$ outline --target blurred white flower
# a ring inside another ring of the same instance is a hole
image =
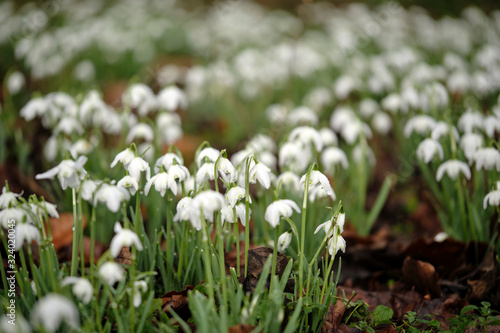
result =
[[[357,163],[366,163],[366,159],[368,161],[369,165],[374,166],[376,163],[376,159],[375,155],[373,151],[370,147],[366,145],[358,144],[353,149],[351,153],[352,159]]]
[[[188,100],[186,94],[181,89],[176,86],[170,86],[161,90],[158,95],[158,103],[161,108],[171,112],[177,111],[175,110],[179,109],[186,109],[188,105]]]
[[[40,232],[37,227],[29,223],[16,223],[15,228],[15,250],[18,251],[22,248],[25,240],[28,246],[34,241],[38,243],[41,241]]]
[[[242,203],[238,204],[233,207],[229,205],[224,206],[221,210],[221,216],[222,222],[226,221],[230,223],[235,223],[237,217],[241,222],[244,227],[245,225],[245,221],[246,215],[245,205]]]
[[[36,204],[34,203],[30,203],[30,207],[32,211],[35,215],[40,215],[45,213],[46,212],[51,217],[59,218],[59,213],[58,213],[56,208],[57,206],[51,203],[44,201],[40,201]]]
[[[59,328],[63,321],[67,323],[71,328],[76,330],[79,326],[79,314],[75,305],[67,298],[57,294],[51,293],[46,295],[35,304],[31,311],[31,320],[35,328],[41,327],[50,332],[54,332]]]
[[[122,202],[130,200],[130,193],[125,189],[114,185],[106,184],[102,184],[100,188],[97,191],[94,196],[94,206],[98,202],[102,202],[106,204],[107,208],[112,212],[116,213],[120,208]]]
[[[496,181],[496,189],[493,190],[488,193],[485,197],[483,201],[483,205],[484,209],[486,209],[488,205],[494,207],[496,207],[500,205],[500,181]]]
[[[442,242],[448,238],[448,234],[445,232],[440,232],[434,236],[434,241],[437,242]]]
[[[364,98],[359,104],[359,110],[360,114],[363,118],[368,119],[380,109],[378,103],[374,100],[370,98]]]
[[[354,112],[350,107],[343,106],[336,107],[331,116],[329,122],[330,126],[335,132],[340,133],[345,126],[347,124],[351,122],[356,121],[356,116]]]
[[[304,171],[310,164],[312,160],[312,150],[297,143],[293,142],[287,142],[279,149],[279,165],[282,170],[289,168],[288,169],[296,173],[300,173]]]
[[[142,251],[143,247],[137,234],[130,230],[122,228],[119,222],[115,222],[114,229],[115,235],[111,241],[110,246],[110,252],[113,258],[117,257],[123,247],[130,247],[134,244],[138,251]]]
[[[482,167],[486,170],[491,170],[495,167],[497,171],[500,171],[500,152],[495,148],[482,148],[477,150],[474,154],[473,159],[476,164],[476,170],[480,170]]]
[[[383,135],[387,135],[390,131],[392,128],[392,120],[390,116],[386,113],[381,111],[374,113],[371,123],[372,127],[380,134]]]
[[[318,117],[313,110],[305,106],[299,106],[291,111],[287,117],[287,121],[291,126],[302,125],[312,125],[314,126],[318,124]]]
[[[5,186],[2,189],[2,193],[0,196],[0,209],[8,208],[10,205],[14,205],[17,201],[17,198],[22,194],[17,194],[7,190]]]
[[[25,78],[21,72],[16,71],[9,75],[7,79],[7,89],[11,95],[15,95],[19,93],[24,87],[26,82]]]
[[[266,135],[262,134],[257,134],[247,143],[246,148],[255,153],[261,152],[263,151],[276,152],[277,148],[276,144],[272,138]]]
[[[236,182],[237,178],[237,175],[235,167],[233,165],[227,158],[221,157],[218,162],[217,167],[222,178],[226,183],[232,183]]]
[[[70,276],[63,279],[61,284],[62,286],[73,285],[72,290],[74,295],[79,299],[85,304],[89,303],[93,296],[93,289],[92,285],[88,279],[78,277]]]
[[[117,282],[123,279],[124,277],[124,269],[118,264],[114,262],[109,262],[109,261],[102,264],[99,269],[98,272],[99,277],[105,281],[108,285],[112,286]]]
[[[286,250],[290,244],[292,239],[292,232],[290,231],[286,231],[279,236],[277,245],[278,247],[278,251],[282,252]]]
[[[225,199],[228,204],[230,207],[234,207],[238,201],[244,199],[245,197],[245,189],[239,186],[235,186],[228,190],[225,195]],[[250,201],[251,203],[251,198]]]
[[[254,184],[258,181],[265,189],[269,189],[271,181],[270,178],[271,171],[269,167],[268,167],[262,163],[256,163],[250,168],[249,177],[249,182]]]
[[[196,157],[196,162],[198,167],[200,167],[203,162],[204,164],[204,160],[208,160],[210,162],[215,163],[220,154],[220,151],[214,148],[210,147],[207,147],[202,150],[199,153]]]
[[[265,215],[265,219],[274,229],[279,224],[281,217],[286,217],[288,218],[292,216],[294,209],[298,213],[300,212],[300,208],[298,206],[294,201],[287,199],[282,199],[273,202],[266,208]]]
[[[17,223],[24,222],[27,217],[27,214],[25,210],[21,208],[16,207],[12,207],[10,208],[6,208],[2,210],[0,210],[0,225],[6,229],[8,228],[8,222],[9,220],[13,220]]]
[[[26,121],[30,121],[34,119],[35,117],[44,115],[48,110],[49,106],[46,99],[41,97],[37,97],[32,99],[20,110],[20,116],[24,118]]]
[[[286,172],[281,173],[277,179],[277,184],[281,183],[281,187],[286,189],[295,191],[299,191],[300,187],[299,182],[300,184],[300,180],[299,176],[294,173],[290,171],[286,171]]]
[[[53,179],[57,175],[61,186],[64,190],[68,187],[72,188],[76,188],[80,185],[80,181],[85,176],[86,172],[83,168],[84,164],[88,161],[86,156],[81,156],[75,161],[67,159],[62,161],[59,165],[41,174],[35,176],[36,179]]]
[[[337,147],[328,147],[322,152],[320,157],[322,165],[327,173],[333,175],[336,165],[340,164],[343,169],[347,169],[349,165],[347,157],[343,150]]]
[[[469,133],[473,132],[473,130],[477,128],[477,129],[482,130],[484,125],[484,116],[478,111],[473,111],[472,109],[468,109],[466,112],[461,115],[458,121],[458,127],[461,131],[465,133]]]
[[[152,128],[148,124],[142,123],[137,123],[131,127],[128,134],[127,135],[126,140],[129,144],[130,143],[137,139],[142,139],[147,142],[152,142],[154,138],[154,132]]]
[[[406,124],[403,131],[406,138],[409,138],[414,131],[420,135],[426,135],[435,127],[436,121],[431,117],[427,115],[418,115],[409,119]]]
[[[460,142],[460,146],[469,162],[472,162],[474,155],[479,148],[482,147],[483,143],[483,136],[479,134],[470,132],[466,133],[461,137]]]
[[[345,254],[346,244],[345,240],[340,234],[336,236],[338,237],[333,237],[329,239],[328,244],[329,252],[330,256],[333,256],[337,254],[339,250],[342,250]]]
[[[141,172],[146,172],[146,179],[149,180],[150,178],[150,168],[149,164],[145,160],[140,157],[134,157],[130,162],[127,167],[127,171],[129,172],[130,176],[134,178],[137,182],[139,182],[141,178]]]
[[[457,160],[453,159],[445,162],[440,165],[437,171],[436,176],[436,181],[440,181],[446,172],[451,179],[456,179],[460,173],[464,174],[467,180],[471,178],[471,172],[469,166],[464,162]]]
[[[493,115],[485,117],[484,122],[484,131],[489,138],[493,138],[495,134],[496,133],[500,132],[500,117],[497,115]]]
[[[21,315],[16,313],[15,317],[15,321],[7,314],[1,316],[0,323],[0,331],[4,333],[32,333],[31,327],[28,321]]]
[[[453,126],[444,121],[440,121],[435,124],[435,125],[431,132],[431,138],[435,140],[439,140],[442,136],[447,137],[451,136],[450,135],[450,130],[456,141],[460,140],[459,139],[459,134],[455,126]]]
[[[419,160],[425,163],[429,163],[437,154],[441,161],[444,157],[443,149],[438,141],[428,138],[421,142],[417,148],[417,156]]]
[[[78,156],[83,155],[87,155],[91,152],[93,148],[93,144],[87,140],[85,139],[80,139],[73,143],[69,149],[71,155],[75,160]]]
[[[142,281],[134,281],[133,287],[134,289],[133,299],[133,303],[134,307],[138,307],[141,305],[142,301],[142,293],[146,292],[148,289],[148,287],[146,282],[141,280]]]
[[[215,168],[214,163],[204,163],[204,164],[200,166],[196,174],[196,182],[197,184],[201,184],[208,179],[209,180],[214,180],[215,178]]]
[[[83,60],[76,64],[76,65],[73,70],[73,76],[78,80],[82,82],[88,82],[93,80],[95,76],[95,68],[93,64],[90,60]]]
[[[128,106],[132,108],[137,108],[139,115],[144,116],[148,114],[151,111],[156,108],[156,97],[150,87],[142,83],[137,83],[130,86],[122,97],[123,104]]]
[[[127,189],[130,191],[131,195],[135,195],[139,187],[137,180],[129,175],[127,175],[118,181],[117,186],[118,187]]]
[[[54,134],[65,133],[63,134],[70,135],[74,133],[75,133],[79,135],[82,135],[84,131],[83,127],[77,119],[72,117],[63,117],[65,118],[60,119],[58,123],[54,129]]]
[[[342,128],[340,133],[343,139],[350,145],[354,144],[358,138],[363,135],[367,138],[371,138],[372,134],[371,130],[367,124],[356,118],[344,124]]]
[[[90,180],[91,179],[87,179],[82,182],[80,190],[80,193],[83,199],[89,202],[91,202],[94,194],[97,189],[97,187],[100,183],[101,182]]]
[[[317,170],[312,170],[310,173],[309,180],[309,184],[306,185],[309,187],[316,185],[320,185],[324,192],[333,199],[334,201],[336,197],[334,192],[327,177],[319,171]],[[307,174],[305,174],[301,177],[300,182],[300,186],[304,186],[306,179]]]
[[[338,140],[337,136],[333,130],[329,128],[326,127],[319,130],[319,133],[324,147],[333,146],[337,146],[338,144]]]
[[[134,153],[130,148],[126,148],[126,149],[117,154],[110,166],[112,168],[116,166],[118,162],[120,162],[125,166],[123,167],[128,168],[129,163],[135,158],[135,154]]]
[[[311,148],[314,146],[316,151],[319,152],[323,149],[323,144],[321,136],[319,132],[315,128],[308,126],[301,126],[293,129],[288,138],[288,141],[292,142],[294,141],[299,142],[309,148]]]
[[[156,162],[154,170],[157,174],[160,170],[160,166],[163,165],[166,171],[168,171],[170,167],[174,164],[174,162],[182,166],[184,162],[182,157],[174,153],[168,153],[158,158]]]

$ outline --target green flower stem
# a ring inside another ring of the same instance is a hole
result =
[[[138,190],[136,194],[136,199],[135,216],[134,223],[135,227],[135,231],[138,236],[141,240],[142,241],[143,236],[142,238],[140,215],[141,199],[141,195],[140,190]],[[141,181],[139,181],[139,189],[141,188]]]
[[[228,299],[226,283],[225,261],[224,258],[224,249],[222,229],[223,225],[222,226],[222,221],[220,213],[217,216],[217,220],[216,233],[218,249],[218,257],[222,288],[222,297],[221,312],[222,328],[227,328],[227,319],[225,315],[226,313]]]
[[[461,181],[460,177],[458,177],[456,183],[457,188],[458,192],[458,197],[461,216],[462,225],[464,234],[463,235],[463,239],[468,242],[468,237],[469,233],[467,229],[467,220],[468,220],[465,207],[463,188],[462,189]],[[475,239],[475,230],[470,230],[473,234],[473,239]]]
[[[79,232],[80,230],[77,212],[77,201],[76,197],[77,197],[75,188],[73,188],[72,191],[73,218],[73,238],[72,251],[71,268],[70,272],[72,276],[76,276],[78,263],[79,236]]]
[[[131,249],[131,263],[129,271],[130,278],[129,282],[131,290],[129,294],[130,317],[130,331],[133,332],[135,331],[135,321],[136,317],[135,312],[135,307],[133,303],[134,294],[136,291],[134,287],[134,285],[136,274],[136,266],[137,250],[134,246]]]
[[[82,204],[81,191],[78,191],[77,199],[78,213],[79,229],[80,227],[79,234],[79,240],[80,254],[81,272],[81,276],[84,277],[85,275],[85,257],[84,246],[83,237],[84,233],[83,228],[84,230],[82,214],[83,209],[82,208]]]
[[[95,207],[92,206],[92,210],[90,224],[90,239],[91,243],[90,256],[90,263],[89,268],[90,280],[92,284],[93,282],[94,274],[95,252],[94,254],[95,249],[96,227],[96,211]]]
[[[171,236],[172,230],[172,222],[171,209],[170,190],[167,189],[166,193],[167,207],[166,228],[166,237],[167,235],[166,244],[166,249],[171,266],[173,262],[173,254],[171,250],[172,248],[172,234]]]
[[[185,258],[185,254],[188,240],[187,237],[188,237],[187,232],[188,232],[187,225],[186,223],[183,223],[182,228],[182,236],[180,249],[179,254],[179,260],[178,271],[178,276],[180,280],[182,279],[182,275]]]
[[[250,157],[246,159],[245,170],[245,270],[244,275],[246,279],[248,272],[248,262],[249,242],[249,222],[250,216],[249,218],[250,213],[249,209],[249,175],[250,163],[251,159]]]
[[[202,240],[204,248],[203,251],[203,257],[205,268],[205,274],[207,285],[208,294],[211,305],[213,306],[215,305],[214,298],[213,277],[212,272],[211,257],[211,253],[209,241],[209,237],[206,223],[205,218],[202,210],[200,217],[202,221]]]
[[[301,231],[300,238],[299,261],[299,286],[300,298],[302,298],[303,294],[302,290],[303,286],[304,279],[303,275],[304,263],[304,253],[306,225],[307,211],[308,195],[308,191],[310,179],[310,174],[312,170],[312,166],[309,168],[305,178],[305,182],[304,187],[305,185],[304,193],[302,209],[302,216]]]
[[[274,280],[275,273],[276,275],[277,256],[277,252],[279,233],[279,224],[278,224],[275,229],[274,244],[273,248],[272,261],[271,278],[270,293],[274,288],[273,283],[275,279]]]
[[[238,277],[240,274],[240,253],[239,234],[239,228],[238,219],[236,219],[236,220],[233,224],[233,232],[235,237],[236,245],[235,243],[236,249],[236,257],[237,261],[236,270]]]
[[[320,304],[322,304],[324,299],[326,290],[328,285],[329,285],[329,279],[330,273],[332,269],[333,264],[335,260],[336,255],[334,255],[330,257],[330,261],[327,268],[326,272],[324,276],[324,280],[320,298]],[[328,251],[326,255],[328,259]]]

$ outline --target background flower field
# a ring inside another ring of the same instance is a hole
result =
[[[448,5],[392,2],[332,4],[328,2],[281,3],[234,0],[199,3],[195,1],[86,1],[57,0],[40,3],[3,1],[0,5],[0,71],[3,83],[0,99],[0,178],[3,188],[0,197],[1,246],[0,332],[351,332],[366,331],[429,332],[498,329],[499,290],[500,122],[500,11],[486,1],[473,8],[459,2]]]

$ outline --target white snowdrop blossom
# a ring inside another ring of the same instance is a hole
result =
[[[130,247],[134,244],[138,251],[142,251],[143,247],[137,234],[130,230],[122,228],[119,222],[115,222],[114,229],[115,235],[111,241],[110,246],[110,252],[113,258],[117,257],[123,247]]]
[[[57,206],[51,203],[44,201],[40,201],[37,203],[30,203],[30,207],[33,213],[38,216],[43,214],[46,212],[51,217],[59,218],[59,214],[57,211]]]
[[[328,244],[329,252],[330,256],[335,256],[338,252],[340,250],[345,253],[346,245],[346,241],[340,234],[335,237],[333,237],[329,239]]]
[[[345,213],[342,213],[338,215],[338,216],[333,227],[332,226],[334,218],[330,219],[323,223],[318,226],[315,231],[314,234],[318,233],[321,229],[323,229],[325,233],[329,236],[327,237],[332,237],[336,234],[338,233],[339,234],[343,233],[344,229],[345,219]]]
[[[282,170],[286,168],[296,173],[300,173],[304,171],[310,165],[312,158],[312,150],[302,146],[300,144],[292,142],[287,142],[280,148],[279,155],[279,164]]]
[[[38,116],[42,116],[48,111],[49,105],[46,99],[41,97],[37,97],[32,99],[20,110],[20,116],[24,118],[26,121],[30,121],[34,119],[34,118]]]
[[[247,143],[246,148],[253,152],[257,153],[260,152],[265,151],[272,152],[276,152],[277,148],[276,144],[272,138],[266,135],[262,134],[257,134]]]
[[[477,150],[474,154],[473,159],[476,164],[476,170],[480,171],[479,170],[483,168],[486,170],[492,170],[494,167],[498,171],[500,171],[500,153],[497,149],[489,147],[491,148],[482,148]]]
[[[200,166],[196,174],[196,182],[197,184],[201,184],[208,179],[209,180],[214,180],[215,178],[215,168],[214,163],[204,163],[204,164]]]
[[[221,176],[226,183],[232,183],[236,182],[237,178],[237,175],[236,170],[232,163],[226,158],[221,157],[218,162],[217,167]]]
[[[137,182],[139,182],[141,177],[141,172],[146,172],[146,179],[149,180],[150,178],[150,168],[149,164],[145,160],[140,157],[134,157],[130,162],[128,165],[127,170],[129,172],[130,176],[134,178]]]
[[[295,126],[301,124],[308,125],[312,125],[314,126],[318,124],[318,117],[313,110],[305,106],[300,106],[290,111],[287,117],[287,121],[290,125]]]
[[[343,150],[337,147],[327,147],[321,154],[320,158],[321,162],[327,173],[334,174],[335,166],[339,164],[344,169],[348,169],[349,165],[347,157]]]
[[[87,179],[82,182],[80,190],[80,193],[83,199],[87,201],[91,202],[94,194],[95,193],[100,182],[95,181],[88,179]]]
[[[7,314],[0,316],[0,331],[4,333],[30,333],[32,332],[31,327],[28,321],[20,314],[16,314],[15,320],[15,324],[14,326],[11,318],[10,318],[8,314]]]
[[[130,86],[122,97],[123,104],[133,108],[137,108],[138,114],[142,116],[146,116],[149,112],[157,108],[157,102],[156,97],[153,92],[151,88],[146,85],[142,83],[137,83]]]
[[[164,109],[168,111],[173,112],[179,109],[186,109],[188,105],[188,100],[186,94],[179,88],[175,86],[170,86],[165,88],[160,91],[157,98],[160,108]]]
[[[99,269],[98,272],[99,277],[109,285],[112,286],[117,282],[123,279],[124,277],[124,269],[118,264],[114,262],[109,262],[109,261],[102,264]]]
[[[344,125],[341,130],[340,134],[347,144],[351,145],[354,144],[358,138],[359,138],[363,135],[367,138],[372,138],[372,133],[368,125],[358,119],[349,122]]]
[[[332,129],[328,128],[323,128],[319,130],[319,133],[324,147],[333,146],[337,146],[338,144],[338,138],[334,131]]]
[[[120,208],[122,202],[130,200],[130,194],[126,189],[119,187],[115,185],[106,184],[102,184],[100,188],[97,191],[94,196],[94,206],[98,202],[102,202],[106,204],[107,208],[112,212],[116,213]]]
[[[345,126],[347,124],[351,122],[356,121],[356,116],[353,110],[349,108],[344,106],[340,106],[335,109],[330,118],[330,126],[335,132],[340,133],[341,131]]]
[[[134,281],[133,288],[133,304],[136,308],[140,306],[142,302],[142,294],[148,290],[148,287],[146,282],[141,280],[142,281]]]
[[[270,177],[271,171],[269,167],[262,163],[256,163],[250,168],[249,177],[249,182],[253,184],[257,182],[258,181],[265,189],[269,189],[271,181]]]
[[[392,120],[390,116],[386,113],[381,111],[377,112],[376,112],[371,121],[372,126],[379,134],[383,135],[387,135],[390,131],[392,128]]]
[[[67,135],[70,135],[74,133],[81,135],[84,131],[83,127],[80,123],[78,119],[71,117],[65,117],[60,120],[59,121],[57,125],[54,129],[54,134],[56,135],[60,133],[63,133]]]
[[[17,203],[17,198],[22,194],[17,194],[6,190],[8,189],[4,186],[2,189],[2,194],[0,194],[0,209],[8,208],[8,207]]]
[[[230,207],[234,207],[238,201],[244,199],[245,197],[245,189],[239,186],[235,186],[228,190],[225,195],[225,199],[228,204]],[[251,198],[250,201],[251,203]]]
[[[87,156],[81,156],[75,161],[68,159],[64,160],[57,166],[43,173],[39,174],[34,177],[37,179],[52,179],[56,176],[58,177],[61,186],[64,190],[68,187],[72,188],[76,188],[80,185],[80,181],[85,176],[86,172],[83,167],[87,160]]]
[[[72,328],[76,330],[79,326],[79,314],[77,308],[70,300],[63,296],[54,293],[50,293],[46,295],[35,304],[31,311],[31,321],[35,327],[42,327],[49,332],[55,332],[64,321]]]
[[[215,163],[220,154],[220,151],[214,148],[210,147],[207,147],[202,150],[199,153],[196,157],[196,162],[198,167],[199,167],[204,163],[204,159],[206,159],[210,162]]]
[[[484,122],[484,131],[489,138],[493,138],[495,134],[496,133],[500,132],[500,117],[497,115],[493,115],[485,117]]]
[[[118,164],[116,163],[121,162],[127,170],[127,168],[131,161],[136,157],[134,153],[130,148],[126,148],[126,149],[117,154],[113,161],[110,165],[111,168],[113,168]]]
[[[434,236],[434,240],[435,242],[439,242],[439,243],[444,241],[445,240],[449,237],[447,233],[445,232],[440,232]]]
[[[420,135],[427,135],[434,127],[436,123],[435,119],[427,115],[417,115],[408,120],[403,130],[405,138],[409,138],[414,131]]]
[[[89,280],[79,277],[70,276],[63,279],[61,284],[62,286],[73,285],[72,290],[74,295],[79,299],[85,304],[89,303],[93,296],[93,289],[92,285]]]
[[[464,162],[457,160],[453,159],[445,162],[440,165],[437,171],[436,176],[436,180],[440,182],[445,172],[452,179],[456,179],[460,173],[464,174],[467,180],[471,178],[471,172],[469,166]]]
[[[483,144],[483,136],[479,134],[475,133],[466,133],[461,137],[460,142],[460,146],[469,162],[472,162],[475,153]]]
[[[279,235],[277,247],[278,245],[278,251],[282,252],[286,250],[290,244],[292,239],[292,235],[291,231],[287,231]]]
[[[161,165],[162,166],[168,171],[171,166],[174,165],[174,160],[176,164],[183,165],[184,163],[183,158],[180,156],[174,153],[168,153],[158,158],[155,164],[154,170],[157,174],[160,170]]]
[[[299,191],[300,187],[300,180],[299,176],[294,173],[290,171],[286,171],[286,172],[281,173],[277,179],[277,184],[281,184],[281,186],[287,189],[295,191]]]
[[[466,112],[461,115],[458,121],[458,127],[461,131],[465,133],[469,133],[473,132],[474,129],[483,129],[484,121],[484,116],[478,111],[474,111],[470,109],[469,108]]]
[[[10,94],[15,95],[21,91],[24,87],[26,82],[25,78],[21,72],[15,71],[17,72],[14,72],[10,75],[9,76],[7,80],[7,90],[8,90]]]
[[[294,128],[290,134],[288,140],[293,142],[294,141],[300,142],[301,144],[311,148],[314,146],[317,152],[321,151],[323,147],[323,142],[320,134],[315,128],[308,126],[302,126]]]
[[[16,238],[15,246],[15,250],[18,251],[21,249],[25,241],[29,246],[34,240],[38,243],[41,241],[40,232],[37,227],[29,223],[16,223],[15,228],[15,240]]]
[[[213,214],[223,208],[224,204],[224,196],[217,192],[210,190],[199,192],[193,199],[187,197],[180,200],[177,206],[177,212],[174,217],[174,221],[189,220],[194,228],[200,231],[203,225],[202,216],[208,221],[213,222]]]
[[[176,213],[173,219],[176,222],[189,220],[192,206],[193,199],[190,197],[184,197],[177,203],[176,212]]]
[[[488,205],[494,207],[498,207],[500,204],[500,181],[497,181],[496,185],[496,189],[495,189],[491,191],[487,194],[486,195],[483,201],[483,205],[484,209],[486,209]]]
[[[148,124],[142,123],[137,123],[130,129],[126,139],[127,142],[130,143],[137,139],[142,139],[147,142],[152,142],[154,138],[154,133],[152,128]]]
[[[27,217],[27,213],[24,209],[16,207],[12,207],[10,208],[6,208],[2,210],[0,210],[0,225],[6,229],[8,228],[8,221],[11,220],[15,220],[16,222],[17,223],[25,221]]]
[[[223,222],[226,221],[230,223],[235,223],[237,217],[241,222],[244,227],[245,225],[245,221],[246,215],[245,204],[244,206],[243,202],[232,207],[229,205],[224,206],[221,210],[221,217]]]
[[[450,130],[456,141],[460,140],[459,139],[459,134],[455,126],[453,126],[443,121],[438,121],[435,125],[431,132],[431,138],[435,140],[439,140],[442,137],[449,137],[450,135]]]
[[[274,229],[279,224],[281,217],[286,217],[288,218],[292,216],[294,209],[298,213],[300,212],[300,208],[298,206],[294,201],[287,199],[282,199],[273,202],[266,208],[265,215],[265,219]]]
[[[334,192],[327,177],[319,171],[317,170],[312,170],[310,173],[309,180],[309,184],[306,185],[309,187],[316,185],[320,185],[324,192],[334,200],[336,199],[335,193]],[[306,179],[306,174],[301,177],[300,182],[300,186],[304,186]]]
[[[427,138],[420,143],[417,148],[417,156],[419,160],[427,164],[434,158],[437,154],[441,160],[444,158],[443,150],[439,142],[431,138]]]
[[[134,194],[138,191],[139,185],[136,179],[130,176],[131,175],[127,175],[118,181],[117,186],[118,187],[124,188],[129,190],[131,194],[132,195],[136,195]]]

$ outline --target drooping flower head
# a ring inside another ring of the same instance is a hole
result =
[[[80,181],[82,180],[86,173],[83,167],[87,161],[87,156],[81,156],[75,161],[68,159],[64,160],[57,166],[41,174],[35,176],[36,179],[52,179],[56,176],[58,177],[61,186],[64,190],[68,187],[72,188],[76,188],[80,185]]]
[[[292,216],[294,209],[298,213],[300,212],[300,208],[298,206],[294,201],[287,199],[282,199],[272,202],[266,209],[265,215],[265,219],[274,229],[279,224],[281,217],[286,217],[288,218]]]

